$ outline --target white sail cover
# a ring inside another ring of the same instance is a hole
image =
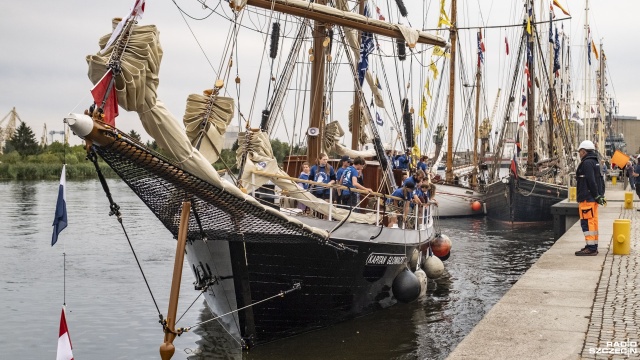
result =
[[[347,155],[352,158],[359,157],[371,157],[376,156],[375,149],[360,151],[351,149],[341,144],[340,145],[340,140],[345,134],[345,133],[338,121],[333,121],[325,125],[323,139],[323,148],[325,153],[335,152],[341,155]]]
[[[354,212],[349,216],[349,211],[338,208],[321,199],[316,198],[310,191],[304,190],[298,187],[297,183],[289,179],[288,174],[279,168],[276,160],[273,155],[269,138],[267,133],[259,131],[251,131],[247,137],[247,133],[240,133],[238,137],[239,147],[237,151],[237,158],[239,163],[245,150],[247,155],[241,180],[244,187],[250,192],[257,191],[259,187],[271,181],[290,197],[299,201],[305,205],[322,214],[327,215],[331,212],[332,217],[338,220],[341,220],[348,216],[350,222],[376,224],[376,215],[373,213],[368,214],[356,213]]]
[[[119,105],[126,110],[137,112],[146,131],[176,162],[181,168],[237,197],[241,198],[257,207],[262,207],[264,211],[285,219],[322,236],[328,237],[328,233],[324,230],[308,226],[297,220],[281,213],[277,210],[263,205],[252,197],[245,194],[233,184],[221,178],[207,159],[194,147],[174,116],[165,108],[163,103],[157,99],[158,74],[162,55],[162,49],[159,42],[159,33],[154,25],[134,26],[127,46],[121,61],[122,73],[116,77],[116,85]],[[104,53],[86,56],[89,66],[89,77],[94,84],[99,81],[107,70],[107,64],[113,49],[119,45],[119,40],[104,51],[110,33],[100,39],[99,44]]]

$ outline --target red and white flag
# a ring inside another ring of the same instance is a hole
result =
[[[67,326],[65,312],[65,307],[63,306],[62,308],[60,324],[58,344],[57,351],[57,360],[73,360],[72,346]]]
[[[378,16],[378,19],[382,21],[385,21],[386,20],[384,16],[381,13],[380,8],[376,6],[376,12]]]
[[[100,53],[104,54],[106,51],[113,43],[118,37],[122,31],[123,28],[127,21],[131,19],[135,20],[142,18],[144,12],[145,6],[145,0],[135,0],[134,6],[128,16],[124,20],[120,21],[112,33],[112,34],[105,46]]]
[[[113,77],[113,72],[110,68],[98,83],[97,82],[91,91],[94,101],[97,106],[103,106],[104,122],[115,128],[115,119],[119,114],[118,105],[115,82],[112,86],[111,84]],[[107,97],[105,102],[105,96]],[[104,100],[104,106],[102,105]]]

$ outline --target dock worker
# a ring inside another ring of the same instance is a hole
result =
[[[635,182],[635,191],[639,199],[640,197],[640,155],[638,155],[637,158],[637,163],[634,168],[633,173],[632,171],[633,180],[631,180]],[[640,207],[636,210],[640,211]]]
[[[586,246],[580,250],[575,252],[575,256],[596,256],[598,253],[598,205],[606,205],[606,201],[604,196],[605,186],[595,148],[594,142],[586,140],[579,144],[579,153],[581,160],[576,171],[577,187],[577,201],[579,204],[579,214],[581,226],[586,242]]]

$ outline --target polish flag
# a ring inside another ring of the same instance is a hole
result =
[[[73,360],[72,346],[67,326],[65,312],[65,307],[63,306],[62,308],[60,324],[58,344],[57,351],[57,360]]]

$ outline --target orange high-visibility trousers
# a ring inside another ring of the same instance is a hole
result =
[[[584,201],[579,204],[579,213],[581,226],[585,239],[587,245],[597,245],[598,241],[598,203]]]

